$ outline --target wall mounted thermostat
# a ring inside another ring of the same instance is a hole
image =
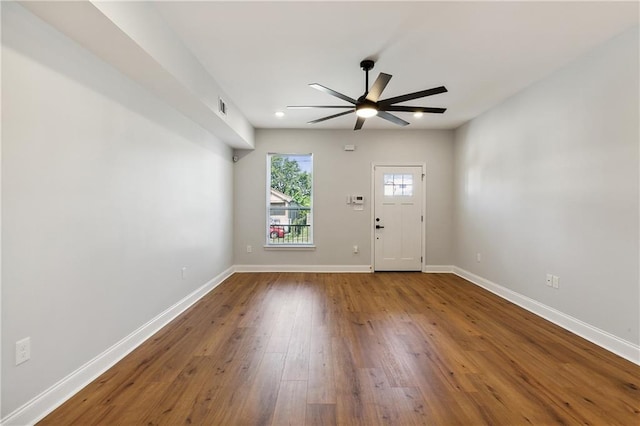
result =
[[[347,204],[349,204],[353,205],[353,210],[357,210],[360,211],[364,210],[364,196],[362,195],[347,195]]]

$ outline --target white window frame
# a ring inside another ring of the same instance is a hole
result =
[[[266,186],[265,184],[266,194],[265,235],[265,243],[264,248],[270,250],[314,250],[316,246],[314,242],[314,197],[315,187],[314,164],[314,158],[313,153],[306,152],[302,153],[280,152],[268,152],[266,158]],[[311,160],[311,185],[310,208],[308,217],[309,229],[309,242],[301,243],[272,243],[270,236],[270,214],[271,182],[271,159],[275,156],[309,156]]]

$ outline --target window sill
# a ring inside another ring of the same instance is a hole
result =
[[[310,245],[304,245],[283,244],[279,245],[267,245],[263,246],[265,250],[271,250],[280,251],[278,250],[287,251],[285,250],[294,251],[312,251],[316,249],[316,246],[312,244]]]

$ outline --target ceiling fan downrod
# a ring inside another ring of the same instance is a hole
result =
[[[360,66],[365,72],[366,73],[365,78],[365,92],[364,96],[368,95],[369,89],[369,72],[374,66],[374,61],[370,60],[365,60],[361,61]]]

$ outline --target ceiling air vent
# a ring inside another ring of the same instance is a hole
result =
[[[219,111],[221,114],[226,116],[227,114],[227,106],[226,104],[222,98],[219,98]]]

